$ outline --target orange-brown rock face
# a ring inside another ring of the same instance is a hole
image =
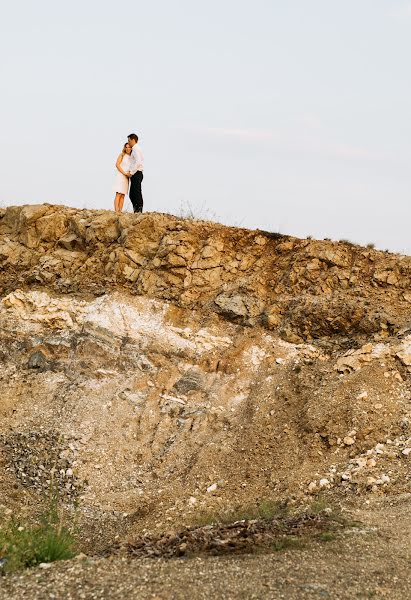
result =
[[[54,484],[63,502],[77,502],[86,523],[115,519],[116,527],[154,528],[187,521],[203,510],[221,511],[268,498],[288,497],[295,501],[318,491],[348,495],[385,493],[395,489],[408,490],[411,483],[411,388],[410,259],[345,244],[304,240],[186,220],[160,214],[129,215],[44,205],[7,208],[0,215],[0,467],[0,505],[37,504]]]
[[[246,325],[259,325],[277,332],[288,341],[299,342],[326,336],[354,337],[396,331],[407,323],[411,305],[411,257],[389,254],[342,243],[297,239],[261,231],[242,230],[211,223],[182,220],[165,214],[120,215],[107,211],[78,210],[57,206],[40,205],[7,208],[0,215],[0,260],[2,268],[1,284],[3,292],[34,285],[60,293],[72,292],[99,295],[111,289],[123,289],[131,293],[169,301],[178,306],[219,314],[228,319]]]

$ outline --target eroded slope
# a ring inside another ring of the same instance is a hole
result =
[[[411,338],[408,332],[410,259],[342,244],[273,237],[268,234],[180,220],[166,215],[121,215],[41,205],[6,209],[1,222],[0,257],[2,261],[0,317],[2,478],[0,482],[1,502],[16,509],[23,502],[33,507],[55,484],[68,507],[76,501],[87,524],[113,521],[116,532],[161,528],[186,522],[202,511],[227,511],[267,498],[286,498],[295,503],[321,490],[347,498],[410,490],[410,392]]]

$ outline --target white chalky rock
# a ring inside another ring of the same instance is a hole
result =
[[[308,486],[308,491],[310,492],[314,492],[316,490],[317,486],[316,482],[314,481],[312,481]]]
[[[411,448],[404,448],[406,449],[402,450],[402,454],[406,456],[408,456],[411,452]]]
[[[217,484],[215,483],[211,485],[207,488],[207,493],[211,493],[217,490]]]
[[[353,445],[355,443],[355,439],[350,436],[345,436],[343,440],[344,444],[348,446]]]
[[[380,479],[381,479],[382,483],[389,483],[390,481],[390,477],[388,476],[389,475],[383,474]]]
[[[66,477],[72,477],[73,475],[73,471],[70,467],[68,470],[67,468],[65,475],[66,473]]]
[[[356,399],[358,400],[362,400],[368,398],[368,392],[366,391],[364,391],[358,395]]]
[[[319,485],[321,487],[325,487],[330,485],[330,481],[326,478],[322,478],[321,480],[320,478]]]
[[[193,506],[194,505],[197,503],[197,499],[195,497],[191,496],[188,501],[189,504]]]

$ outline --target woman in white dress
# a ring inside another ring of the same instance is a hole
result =
[[[121,212],[123,208],[125,195],[128,193],[129,185],[129,178],[127,175],[130,169],[130,163],[131,159],[130,157],[132,149],[129,143],[125,143],[123,149],[116,162],[116,169],[117,169],[114,186],[114,190],[116,194],[114,201],[114,208],[115,212]]]

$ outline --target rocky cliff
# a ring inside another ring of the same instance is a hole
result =
[[[58,206],[38,205],[3,209],[0,214],[0,259],[2,267],[1,293],[28,287],[46,289],[59,294],[67,293],[100,295],[116,290],[169,302],[181,308],[217,314],[241,325],[260,326],[277,333],[285,340],[296,343],[327,336],[358,337],[397,331],[407,324],[411,300],[411,258],[377,251],[347,243],[299,239],[263,231],[252,231],[175,218],[165,214],[120,215],[107,211],[81,211]]]
[[[411,259],[345,243],[297,239],[267,232],[237,229],[160,214],[132,215],[40,205],[8,208],[0,213],[0,358],[1,362],[0,435],[0,496],[5,507],[34,506],[54,485],[68,507],[76,500],[86,525],[109,539],[111,522],[116,531],[163,527],[169,523],[184,523],[202,510],[228,510],[264,498],[285,498],[294,503],[320,491],[347,497],[410,489],[411,415],[409,371],[411,367]]]

